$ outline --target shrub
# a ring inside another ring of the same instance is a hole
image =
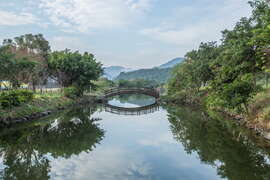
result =
[[[64,95],[69,98],[74,99],[81,96],[81,91],[80,91],[75,87],[68,87],[64,89]]]
[[[18,106],[22,104],[28,102],[32,100],[34,96],[33,92],[26,90],[11,90],[9,91],[5,91],[1,93],[0,94],[0,105],[4,108],[8,108],[14,106]]]

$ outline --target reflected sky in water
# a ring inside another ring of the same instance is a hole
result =
[[[0,179],[39,180],[47,179],[60,180],[148,180],[216,180],[224,179],[233,180],[270,180],[269,150],[248,135],[250,133],[224,119],[213,119],[205,112],[185,107],[165,107],[153,113],[140,116],[121,116],[104,111],[101,106],[85,106],[63,111],[37,121],[0,130]],[[151,104],[152,98],[133,96],[116,97],[113,101],[126,106],[126,104],[137,106]]]
[[[117,99],[113,99],[109,101],[108,104],[119,107],[132,108],[140,107],[140,105],[138,105],[126,102],[121,103],[121,101]]]
[[[190,179],[194,180],[199,178],[202,180],[219,179],[216,174],[216,170],[206,165],[201,164],[195,153],[191,155],[186,154],[182,146],[173,139],[166,116],[166,110],[162,110],[156,113],[137,117],[129,117],[115,115],[103,112],[92,115],[103,119],[100,123],[100,127],[106,130],[106,138],[98,145],[94,151],[88,154],[83,152],[78,156],[71,157],[70,159],[64,159],[62,158],[52,161],[52,174],[55,179],[90,179],[103,179],[107,180],[124,179]]]
[[[150,105],[155,103],[155,98],[150,96],[138,94],[123,94],[125,95],[120,95],[112,97],[109,99],[108,104],[115,106],[129,108],[133,108]]]

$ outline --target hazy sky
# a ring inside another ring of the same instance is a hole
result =
[[[221,39],[220,31],[226,28],[231,29],[235,22],[243,16],[249,16],[251,7],[247,4],[248,0],[0,0],[0,40],[28,33],[41,33],[49,40],[53,50],[61,50],[67,48],[74,50],[88,51],[96,55],[97,59],[102,62],[105,66],[118,65],[135,68],[150,67],[161,64],[176,57],[182,57],[188,51],[198,47],[199,43],[203,41],[213,41]]]

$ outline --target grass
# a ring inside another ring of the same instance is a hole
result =
[[[246,119],[248,127],[256,127],[268,130],[270,130],[270,87],[265,85],[262,86],[263,90],[258,93],[253,99],[248,108],[250,112],[242,117]],[[207,91],[210,87],[204,87],[200,89],[200,93],[198,93],[198,96],[194,96],[184,97],[189,94],[184,91],[175,94],[171,96],[164,96],[163,99],[167,100],[170,102],[177,104],[184,102],[188,100],[192,101],[193,102],[204,102],[203,98],[207,96]],[[222,107],[221,108],[216,106],[213,108],[219,109],[233,115],[242,115],[237,112],[233,110],[226,109]],[[201,101],[197,100],[201,98]]]
[[[257,126],[261,127],[265,129],[270,129],[270,88],[264,88],[264,90],[256,95],[254,98],[253,102],[250,104],[249,108],[250,112],[247,119],[248,119],[249,122]]]
[[[34,95],[34,99],[31,101],[27,103],[21,105],[17,107],[13,107],[12,109],[0,109],[0,118],[3,119],[10,119],[23,117],[42,112],[55,110],[61,108],[63,108],[74,103],[74,100],[72,100],[63,96],[63,95],[60,91],[56,91],[58,92],[40,94],[38,93]]]

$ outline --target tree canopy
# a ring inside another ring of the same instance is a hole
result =
[[[263,0],[256,0],[249,2],[253,9],[251,17],[244,17],[238,21],[232,30],[223,30],[221,42],[219,45],[215,42],[201,43],[200,47],[187,53],[185,62],[178,66],[174,69],[172,77],[169,82],[169,95],[177,94],[177,92],[186,92],[183,94],[191,94],[193,96],[206,89],[209,96],[208,101],[208,105],[214,107],[219,106],[240,111],[248,111],[247,107],[254,96],[261,88],[257,81],[260,74],[265,73],[268,79],[269,66],[270,30],[270,6],[268,2]]]
[[[42,34],[32,35],[34,34],[24,34],[26,35],[19,36],[12,39],[5,39],[0,47],[0,80],[10,82],[12,88],[19,88],[24,83],[35,90],[37,85],[41,86],[47,83],[48,79],[54,79],[63,87],[74,86],[81,96],[85,90],[94,85],[91,81],[97,80],[102,75],[103,71],[102,64],[96,61],[93,54],[86,52],[82,54],[77,51],[73,52],[67,49],[62,51],[58,51],[52,52],[48,41],[44,38]]]
[[[49,61],[49,68],[52,75],[57,78],[57,80],[63,87],[74,86],[78,88],[82,92],[88,89],[94,84],[90,81],[96,80],[102,75],[103,71],[102,64],[96,61],[93,54],[90,54],[86,52],[84,54],[80,54],[78,51],[74,52],[71,52],[71,51],[67,49],[63,51],[56,51],[50,54]]]
[[[49,42],[44,38],[42,34],[33,35],[31,34],[27,34],[11,39],[5,39],[0,49],[0,61],[1,65],[0,72],[0,76],[1,80],[7,80],[11,82],[13,88],[17,88],[23,83],[31,84],[34,89],[36,85],[40,84],[44,84],[48,76],[48,68],[47,64],[48,57],[50,50]]]

